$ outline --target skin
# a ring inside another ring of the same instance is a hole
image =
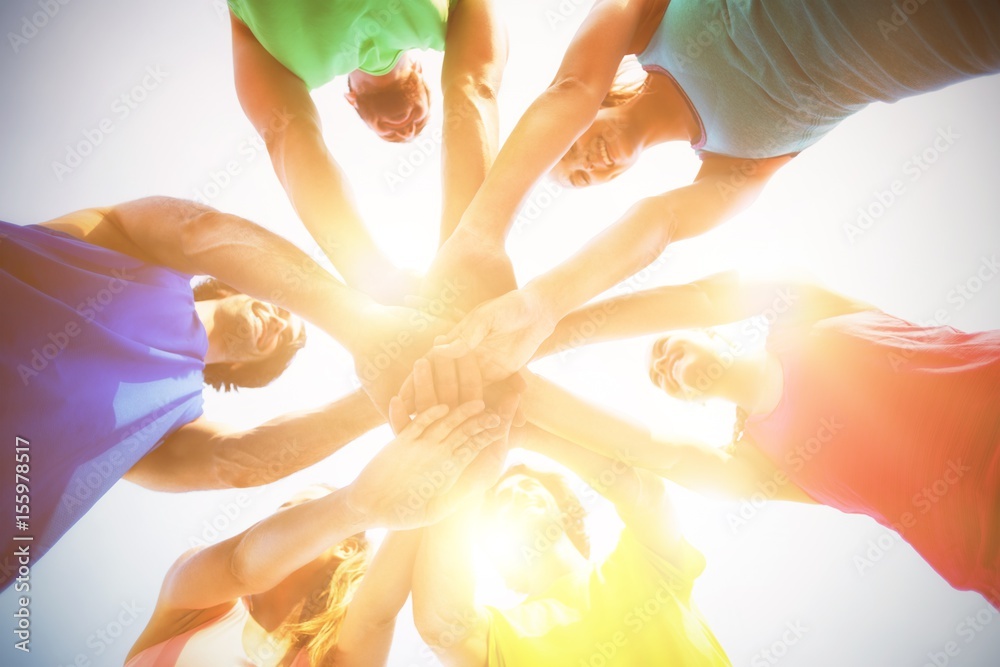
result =
[[[522,203],[540,179],[555,168],[555,177],[567,184],[580,185],[609,181],[634,163],[644,147],[670,140],[696,141],[701,130],[681,91],[665,76],[652,75],[646,93],[618,108],[600,109],[623,57],[644,50],[663,17],[667,3],[663,0],[603,0],[595,5],[574,38],[551,85],[526,111],[497,157],[496,163],[464,214],[455,235],[446,242],[434,263],[457,263],[456,255],[473,254],[505,258],[504,241]],[[570,259],[519,289],[476,307],[442,342],[443,351],[459,355],[474,349],[489,382],[513,374],[522,368],[565,315],[651,263],[669,244],[701,234],[742,211],[753,202],[773,173],[791,158],[787,156],[755,160],[710,155],[692,184],[642,200]],[[483,269],[503,271],[503,262],[495,260]]]
[[[474,506],[427,529],[414,568],[413,593],[414,618],[418,631],[442,662],[450,667],[482,667],[487,664],[488,618],[486,610],[476,604],[471,537],[483,518]],[[681,539],[663,483],[656,475],[627,466],[618,466],[616,461],[596,454],[540,428],[529,426],[518,433],[518,442],[565,465],[614,503],[621,519],[652,552],[669,557],[676,549]],[[533,594],[541,593],[561,576],[591,567],[569,540],[564,531],[551,541],[554,545],[529,562],[502,565],[507,579],[518,589]],[[558,516],[555,499],[543,488],[513,475],[501,485],[495,511],[515,524],[514,534],[530,535],[542,516],[551,519]],[[617,473],[611,484],[602,484],[598,480],[612,465]],[[455,627],[464,628],[464,634],[456,636]],[[533,512],[523,510],[532,506],[538,509]]]
[[[408,53],[404,53],[390,72],[382,75],[371,75],[357,69],[348,75],[349,90],[344,97],[352,107],[358,110],[358,96],[392,90],[414,73],[419,77],[421,94],[415,100],[402,100],[398,107],[380,115],[362,116],[362,120],[381,139],[392,142],[406,142],[412,140],[422,131],[428,120],[430,109],[430,98],[423,77],[421,63]]]
[[[411,276],[400,275],[372,239],[354,203],[346,173],[326,145],[318,111],[304,82],[282,65],[262,47],[248,27],[231,16],[236,92],[246,115],[263,138],[277,176],[308,231],[347,282],[385,303],[402,303],[404,296],[418,293],[418,282]],[[443,179],[441,233],[442,241],[450,235],[495,159],[499,144],[499,122],[496,101],[507,56],[506,36],[490,0],[460,0],[449,10],[441,82],[444,116],[442,155]],[[391,111],[388,117],[371,119],[370,126],[381,137],[392,141],[413,139],[426,122],[430,102],[424,95],[411,106]],[[356,106],[358,93],[390,88],[421,65],[406,54],[389,73],[377,77],[357,71],[351,73],[348,102]],[[431,299],[444,283],[434,282],[422,292]]]
[[[301,335],[304,325],[301,319],[274,305],[243,295],[232,295],[218,299],[199,301],[195,303],[196,312],[206,330],[209,345],[204,363],[234,363],[258,361],[268,357],[281,347],[290,345]]]
[[[469,490],[493,481],[479,477],[490,470],[488,448],[505,441],[510,419],[503,425],[499,416],[486,411],[482,400],[471,400],[452,410],[440,403],[422,411],[413,421],[396,408],[391,415],[399,435],[372,459],[351,485],[330,493],[313,486],[289,500],[275,514],[238,535],[208,547],[187,552],[167,573],[151,620],[130,652],[129,657],[229,612],[238,599],[245,598],[254,620],[268,635],[299,615],[307,596],[328,582],[332,571],[358,547],[354,536],[376,526],[408,531],[441,519],[469,494]],[[391,534],[351,602],[337,648],[327,663],[340,667],[385,664],[392,635],[394,619],[409,593],[409,573],[419,534]],[[407,503],[408,492],[424,483],[429,474],[441,481],[420,506]],[[433,386],[420,386],[421,396],[435,400]],[[480,454],[472,457],[465,455],[470,447]]]

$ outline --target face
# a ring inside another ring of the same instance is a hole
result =
[[[347,100],[355,107],[366,124],[383,140],[397,143],[410,141],[422,131],[429,119],[430,103],[429,90],[424,80],[420,63],[403,56],[390,74],[380,77],[352,73],[352,92],[348,93]]]
[[[566,187],[584,187],[610,181],[623,173],[637,161],[641,150],[623,130],[625,126],[624,121],[623,110],[627,109],[627,106],[601,109],[592,126],[581,135],[552,171],[552,175],[558,182]]]
[[[652,382],[670,396],[682,400],[696,400],[717,395],[714,391],[718,381],[733,365],[734,357],[727,344],[702,332],[680,332],[658,339],[654,344],[651,354],[649,373]]]
[[[497,485],[484,509],[487,522],[484,527],[487,534],[488,554],[495,567],[512,588],[520,590],[529,570],[538,561],[533,557],[540,550],[555,543],[565,532],[562,521],[561,511],[555,499],[545,486],[535,478],[524,474],[515,474],[505,478]]]
[[[220,299],[216,309],[215,324],[212,334],[223,353],[225,362],[229,363],[258,361],[267,358],[282,346],[290,345],[301,336],[303,325],[302,321],[285,310],[242,294],[237,294]]]

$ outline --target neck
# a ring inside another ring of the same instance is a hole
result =
[[[781,365],[774,357],[765,351],[750,355],[737,357],[730,368],[718,381],[717,389],[720,396],[742,407],[750,414],[765,414],[774,409],[780,399],[782,387]]]
[[[531,565],[528,569],[526,591],[530,595],[536,595],[545,591],[558,579],[569,574],[582,572],[590,567],[589,561],[585,559],[564,534],[552,546],[539,554],[540,562]]]
[[[214,332],[215,317],[218,301],[212,298],[212,300],[195,301],[195,311],[205,330],[209,341],[209,345],[204,362],[208,364],[220,361],[220,351],[214,343],[213,330]]]
[[[353,70],[348,76],[350,89],[355,92],[366,92],[375,89],[384,87],[391,84],[404,77],[408,70],[406,66],[410,63],[407,55],[403,54],[392,69],[384,74],[380,75],[375,75],[364,72],[360,70]]]
[[[699,139],[701,132],[698,120],[681,90],[670,77],[652,71],[648,76],[645,90],[634,100],[627,105],[630,122],[626,126],[626,130],[634,133],[633,140],[643,148],[671,141],[686,141],[692,144]]]

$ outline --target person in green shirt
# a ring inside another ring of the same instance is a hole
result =
[[[530,425],[520,430],[520,444],[561,462],[613,503],[625,525],[614,551],[600,563],[591,563],[581,504],[562,476],[515,465],[485,495],[481,510],[471,506],[426,529],[415,564],[412,584],[414,620],[423,639],[447,667],[634,667],[638,665],[697,665],[701,667],[728,667],[731,663],[691,599],[692,584],[705,567],[704,557],[684,539],[672,517],[671,505],[662,478],[621,461],[603,457],[539,428]],[[487,553],[510,588],[528,597],[514,608],[502,610],[476,604],[471,539],[478,525],[491,537]]]
[[[497,97],[507,56],[507,39],[491,0],[360,0],[345,2],[324,0],[230,0],[235,83],[241,107],[264,140],[277,175],[304,225],[347,282],[383,301],[399,302],[404,294],[417,291],[412,279],[401,275],[372,240],[353,201],[345,173],[332,156],[323,139],[319,114],[309,92],[341,75],[348,76],[347,100],[379,137],[391,141],[409,141],[428,123],[430,98],[416,49],[444,51],[441,82],[444,105],[443,144],[443,196],[441,240],[448,237],[483,181],[499,149]]]

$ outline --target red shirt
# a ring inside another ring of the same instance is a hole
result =
[[[846,512],[865,514],[898,532],[955,588],[980,591],[1000,609],[1000,331],[965,333],[950,327],[921,327],[873,309],[815,321],[778,323],[768,339],[768,348],[781,362],[784,383],[781,401],[769,415],[749,417],[745,432],[755,446],[814,500]]]

